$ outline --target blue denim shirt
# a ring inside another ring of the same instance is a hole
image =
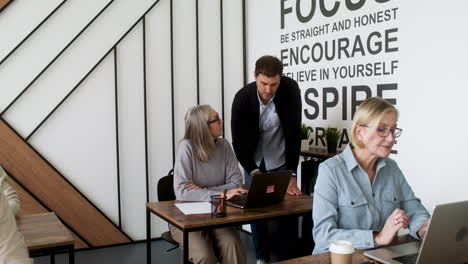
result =
[[[373,236],[373,231],[381,231],[389,215],[397,208],[404,210],[410,219],[409,229],[410,235],[418,239],[417,231],[429,217],[429,213],[415,196],[412,190],[395,161],[389,158],[378,159],[376,166],[376,174],[372,185],[366,172],[359,166],[349,144],[342,153],[320,164],[318,176],[314,191],[313,208],[313,235],[315,242],[315,247],[313,255],[327,251],[331,241],[338,240],[347,240],[352,242],[354,247],[360,249],[375,247]]]

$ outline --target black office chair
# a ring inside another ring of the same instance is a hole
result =
[[[159,201],[166,201],[175,200],[175,195],[173,187],[173,182],[174,178],[173,173],[173,169],[172,169],[167,173],[169,174],[165,176],[160,179],[159,180],[157,184],[158,198]],[[172,235],[171,235],[170,231],[167,231],[161,234],[161,238],[175,246],[175,247],[171,248],[166,251],[168,252],[175,249],[179,247],[179,243],[173,239]]]

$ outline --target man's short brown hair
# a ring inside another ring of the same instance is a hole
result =
[[[268,55],[266,55],[261,57],[256,61],[255,68],[255,76],[262,74],[268,77],[274,77],[278,75],[281,76],[283,71],[283,66],[281,62],[278,58]]]

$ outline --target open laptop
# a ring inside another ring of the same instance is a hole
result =
[[[423,242],[412,242],[394,246],[380,248],[363,252],[368,257],[374,259],[382,263],[417,263],[421,264],[444,263],[468,263],[468,201],[462,201],[453,203],[443,204],[436,206],[427,232]]]
[[[285,194],[287,190],[291,175],[291,172],[287,171],[282,171],[280,172],[274,172],[258,174],[252,177],[251,184],[249,190],[245,195],[236,197],[232,199],[227,201],[227,204],[235,207],[242,208],[249,208],[260,207],[277,203],[281,202],[284,198]]]

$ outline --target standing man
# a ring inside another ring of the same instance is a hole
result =
[[[300,151],[300,130],[302,110],[300,90],[296,81],[286,76],[282,76],[283,66],[278,58],[271,56],[263,56],[256,61],[254,75],[255,81],[247,85],[237,92],[232,105],[232,118],[231,122],[234,151],[239,161],[245,170],[245,185],[250,186],[251,179],[257,173],[289,170],[293,172],[288,188],[288,194],[297,195],[302,194],[297,186],[296,175]],[[294,244],[292,240],[297,236],[297,218],[289,218],[281,221],[263,222],[251,225],[254,244],[256,249],[257,263],[268,263],[270,259],[270,252],[277,256],[278,260],[288,259],[294,257]]]

